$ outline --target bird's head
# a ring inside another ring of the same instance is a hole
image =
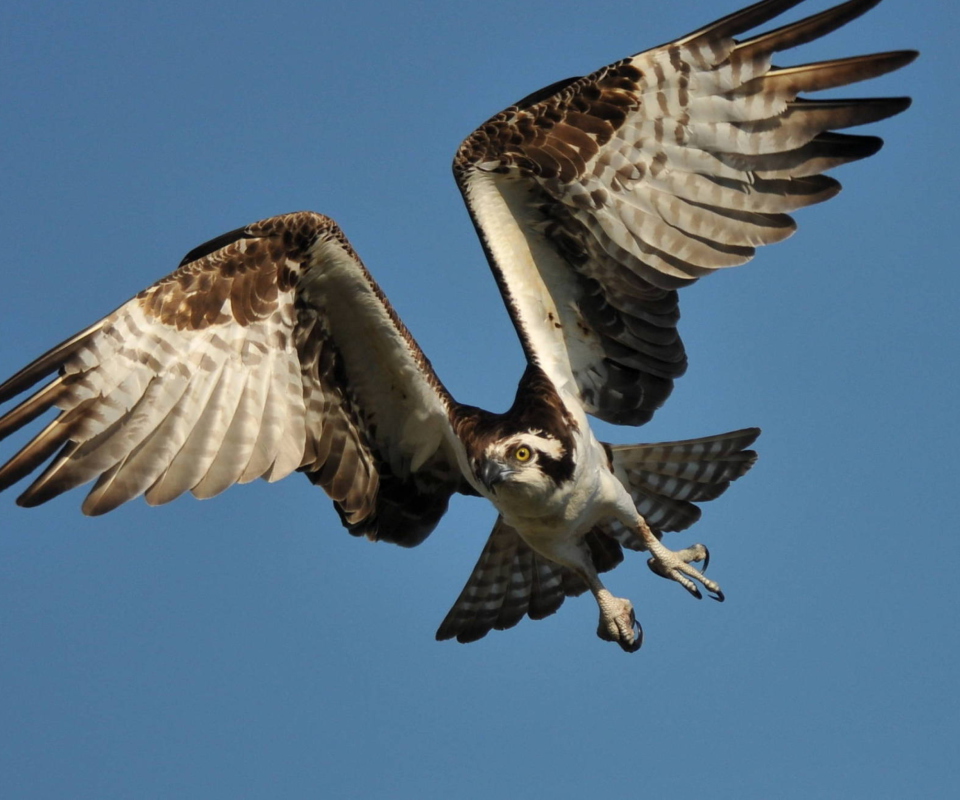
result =
[[[535,429],[515,433],[490,440],[473,461],[474,472],[479,482],[493,495],[504,492],[531,494],[540,494],[553,491],[573,476],[573,455],[567,446],[557,438]]]
[[[521,380],[512,407],[505,414],[493,414],[474,407],[459,406],[456,424],[457,432],[466,447],[470,467],[479,489],[500,507],[500,501],[525,503],[565,489],[574,476],[578,425],[569,413],[550,378],[536,364],[529,364]]]

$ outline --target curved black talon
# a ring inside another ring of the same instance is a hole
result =
[[[704,546],[703,547],[705,554],[703,561],[703,565],[701,569],[701,574],[706,572],[710,562],[710,554],[709,549]]]
[[[644,636],[642,627],[638,621],[634,620],[634,627],[636,634],[634,641],[632,643],[628,644],[622,641],[619,642],[622,649],[626,652],[636,652],[642,647]]]
[[[688,592],[692,595],[699,600],[703,599],[702,594],[699,589],[695,584],[692,588],[684,587],[688,588]]]
[[[712,592],[708,594],[710,598],[718,602],[724,602],[725,596],[721,589],[717,589],[715,593]]]

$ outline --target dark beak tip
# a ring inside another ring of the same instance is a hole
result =
[[[504,466],[494,461],[485,461],[479,472],[479,477],[484,486],[489,490],[504,480],[508,473]]]

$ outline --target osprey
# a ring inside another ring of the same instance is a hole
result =
[[[588,417],[639,426],[664,402],[687,363],[678,329],[678,289],[717,269],[748,262],[757,246],[782,241],[796,228],[788,212],[833,197],[841,187],[823,171],[876,153],[880,139],[834,131],[890,117],[908,108],[909,99],[808,100],[797,94],[847,85],[903,67],[917,55],[906,50],[782,68],[770,64],[774,54],[818,38],[865,12],[879,0],[855,0],[752,38],[735,39],[801,1],[763,0],[682,38],[537,92],[491,118],[466,139],[455,156],[454,173],[528,361],[510,410],[493,414],[453,398],[340,229],[330,218],[306,211],[273,217],[224,234],[188,253],[177,269],[98,322],[47,352],[0,386],[3,403],[44,379],[53,378],[0,419],[3,438],[55,407],[60,413],[0,469],[0,491],[49,462],[16,502],[28,508],[94,479],[82,511],[99,515],[140,494],[156,505],[188,492],[202,499],[258,477],[274,481],[298,470],[327,492],[349,533],[408,546],[418,545],[435,529],[454,493],[486,497],[500,512],[479,562],[436,636],[467,641],[555,611],[566,597],[591,591],[599,607],[598,636],[634,652],[643,639],[630,601],[611,595],[598,576],[623,560],[622,549],[650,552],[649,567],[698,596],[724,597],[718,585],[703,574],[709,556],[703,544],[670,551],[660,536],[689,527],[701,514],[695,503],[715,498],[753,465],[755,429],[662,444],[612,445],[597,441]]]

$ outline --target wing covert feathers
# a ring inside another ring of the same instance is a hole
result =
[[[795,231],[793,211],[833,198],[841,184],[824,172],[877,153],[881,139],[839,131],[885,119],[908,108],[908,97],[818,99],[802,96],[875,78],[907,65],[918,55],[911,51],[875,53],[783,67],[772,64],[773,56],[822,37],[874,7],[880,0],[854,0],[748,38],[736,39],[803,1],[762,0],[679,39],[539,90],[487,121],[461,144],[454,161],[454,174],[529,362],[511,413],[487,416],[517,419],[531,396],[571,431],[583,421],[582,410],[612,423],[642,425],[661,407],[688,361],[678,330],[678,290],[717,270],[745,264],[760,246],[783,241]],[[445,512],[452,492],[477,494],[462,473],[482,411],[455,402],[337,225],[322,214],[299,212],[269,218],[224,234],[188,252],[177,269],[90,327],[53,348],[0,385],[0,404],[31,392],[0,418],[0,441],[46,416],[45,426],[0,468],[0,492],[44,467],[16,502],[35,507],[79,485],[93,483],[82,511],[100,515],[139,495],[157,505],[189,492],[203,499],[259,477],[274,482],[297,469],[325,490],[350,533],[412,547],[428,536]],[[700,518],[699,504],[716,498],[754,465],[756,428],[708,437],[656,444],[604,445],[610,466],[655,534],[686,529]],[[589,588],[581,575],[542,556],[499,517],[464,589],[436,633],[466,643],[529,618],[541,619]],[[645,545],[635,532],[609,519],[581,536],[599,573]]]
[[[55,347],[0,386],[0,398],[7,401],[52,375],[52,380],[0,418],[1,439],[55,408],[61,412],[0,469],[0,491],[54,458],[19,498],[19,504],[32,507],[91,480],[96,482],[83,505],[84,513],[101,514],[142,493],[150,504],[166,503],[187,491],[202,499],[258,477],[273,481],[299,469],[327,491],[351,532],[412,545],[429,534],[461,480],[449,447],[449,397],[420,350],[334,222],[318,214],[302,212],[267,219],[219,237],[189,253],[179,268],[85,331]],[[415,407],[417,422],[406,419]],[[402,497],[417,498],[412,508]],[[381,481],[390,490],[381,498]],[[381,526],[380,510],[390,519]]]
[[[750,261],[757,247],[780,241],[794,233],[793,211],[834,197],[841,185],[822,172],[875,153],[882,143],[876,137],[842,134],[835,131],[880,120],[905,110],[908,98],[810,100],[797,96],[877,77],[910,63],[917,53],[904,51],[865,55],[782,68],[771,64],[773,55],[825,35],[873,7],[878,0],[854,0],[742,41],[732,39],[798,4],[795,0],[766,0],[739,11],[674,42],[616,62],[584,78],[560,83],[553,94],[539,93],[493,117],[462,143],[453,167],[529,360],[539,363],[559,386],[567,385],[589,413],[614,423],[639,424],[649,420],[686,368],[686,354],[676,329],[678,289],[715,270]]]

